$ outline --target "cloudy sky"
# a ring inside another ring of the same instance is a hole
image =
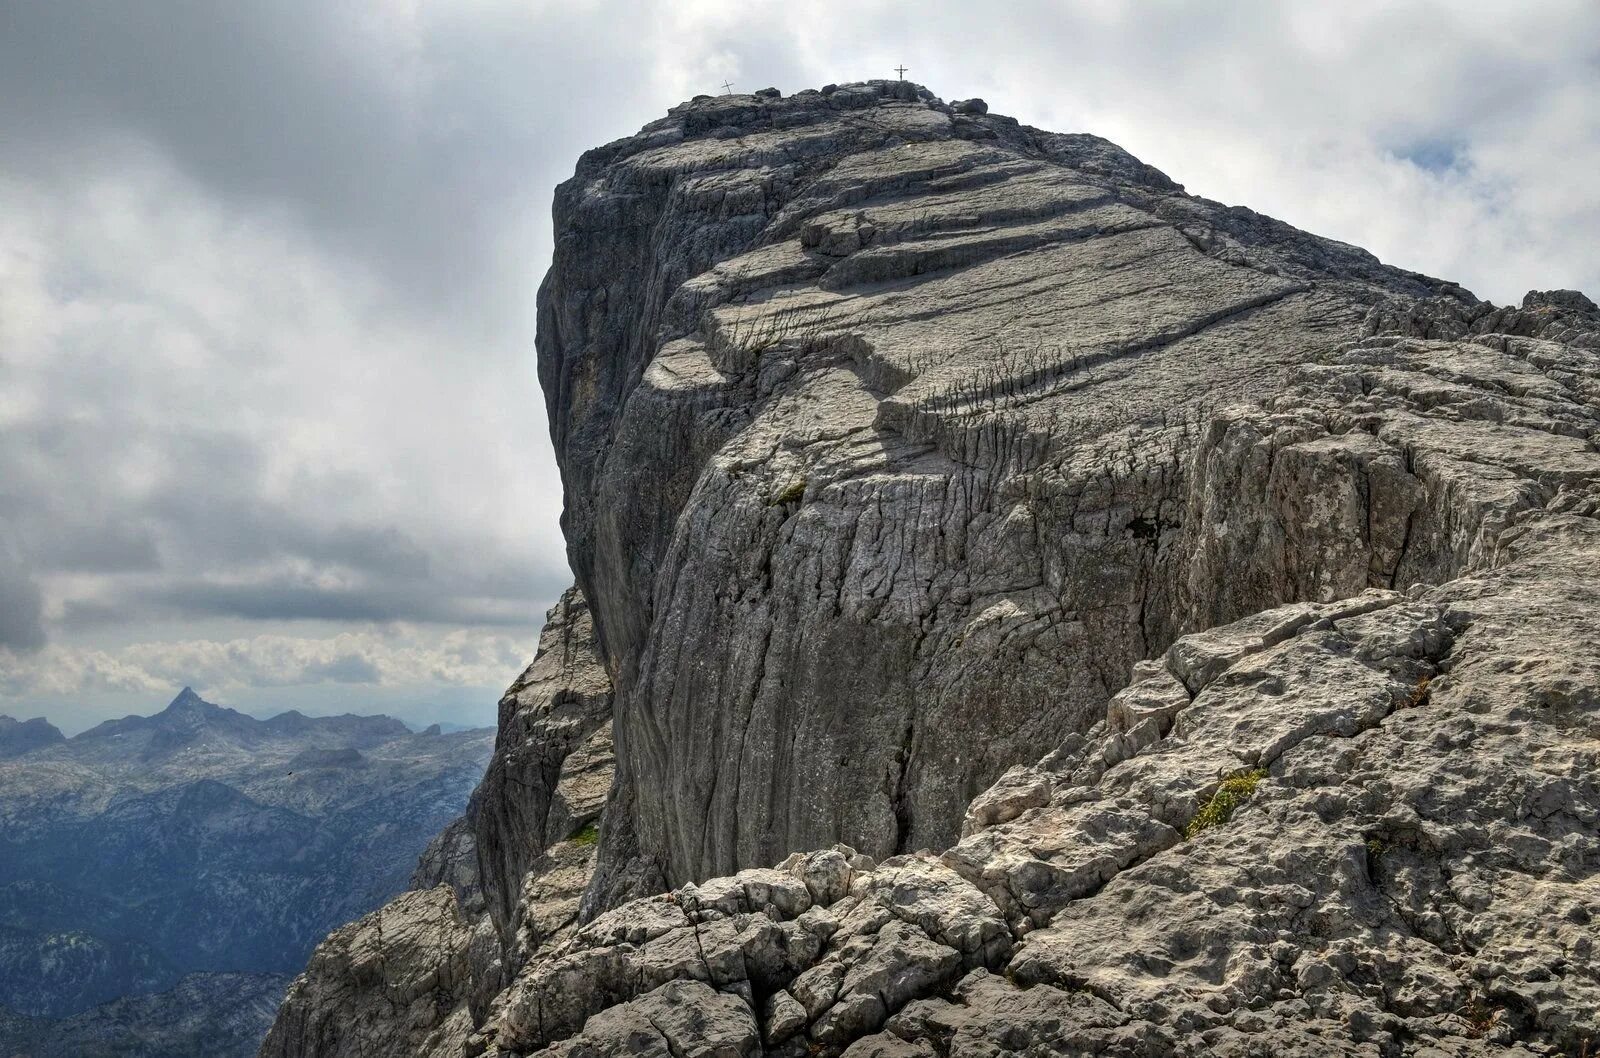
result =
[[[0,0],[0,713],[48,716],[72,731],[105,716],[158,708],[182,683],[249,711],[388,711],[413,720],[490,721],[497,694],[532,653],[542,612],[569,580],[557,526],[560,500],[533,363],[534,292],[548,260],[550,194],[583,149],[626,134],[696,92],[807,87],[887,75],[898,62],[945,99],[975,95],[1031,125],[1104,134],[1202,195],[1253,207],[1506,302],[1533,287],[1600,287],[1600,6],[1590,0],[1344,3],[1039,0],[840,4],[835,0],[437,0],[139,0]]]

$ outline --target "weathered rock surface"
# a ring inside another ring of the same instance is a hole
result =
[[[617,871],[652,889],[775,861],[791,850],[845,842],[878,856],[954,841],[967,803],[1036,746],[1090,725],[1135,664],[1183,633],[1300,598],[1327,599],[1456,567],[1468,545],[1429,523],[1397,562],[1416,481],[1393,444],[1369,436],[1365,450],[1295,452],[1272,484],[1301,494],[1270,494],[1217,552],[1218,527],[1256,464],[1223,465],[1256,427],[1219,425],[1218,412],[1246,394],[1264,402],[1293,393],[1300,371],[1358,335],[1370,309],[1399,297],[1444,296],[1470,309],[1478,303],[1447,284],[1385,267],[1364,252],[1186,194],[1168,178],[1094,136],[1048,134],[969,107],[950,109],[914,86],[886,82],[776,99],[728,96],[688,103],[635,136],[588,153],[556,195],[556,257],[541,292],[539,363],[564,482],[569,553],[617,681],[618,792],[592,910],[626,893]],[[1339,460],[1394,466],[1372,541],[1314,521],[1322,512],[1366,518],[1347,498]],[[1290,445],[1350,429],[1308,422]]]
[[[565,926],[576,911],[576,898],[588,881],[594,830],[612,780],[612,687],[598,649],[592,617],[581,593],[572,588],[550,611],[535,660],[502,697],[496,751],[469,810],[488,904],[496,929],[509,948],[534,949]],[[549,904],[557,892],[570,893],[571,906],[556,910]],[[540,888],[541,899],[533,899],[528,887]]]
[[[1536,292],[1509,310],[1246,211],[1199,200],[1103,140],[1028,130],[972,101],[952,109],[910,84],[884,82],[781,97],[700,97],[632,137],[588,154],[557,195],[557,255],[541,296],[540,365],[567,493],[565,528],[612,701],[616,769],[580,925],[519,942],[504,929],[536,914],[533,889],[496,913],[498,977],[471,969],[482,926],[458,917],[390,963],[401,980],[465,955],[469,983],[367,1037],[368,1050],[415,1055],[823,1055],[963,1058],[1004,1054],[1450,1056],[1595,1052],[1600,885],[1600,310],[1574,291]],[[340,967],[301,977],[268,1055],[363,1054],[333,1015],[303,1027],[324,993],[358,1012],[375,991]],[[494,839],[535,858],[551,833],[538,811]],[[440,923],[456,908],[442,889],[412,896]]]
[[[1180,640],[1109,705],[1105,721],[999,785],[973,807],[966,839],[945,853],[899,856],[877,864],[845,847],[619,906],[530,960],[473,1033],[460,1013],[428,1039],[384,1040],[386,1054],[893,1055],[1439,1055],[1574,1054],[1599,1032],[1600,771],[1600,497],[1562,489],[1547,507],[1524,513],[1498,535],[1493,563],[1437,588],[1369,592],[1339,603],[1300,603]],[[400,924],[355,926],[388,942],[384,966],[405,965],[373,1016],[392,1025],[396,1004],[433,1004],[450,991],[471,940],[443,887],[391,907]],[[1254,786],[1230,816],[1194,827],[1224,779],[1245,774]],[[271,1053],[345,1055],[360,1013],[340,1023],[338,1046]],[[1178,701],[1151,714],[1152,683]],[[424,989],[408,976],[445,967]],[[405,1016],[437,1025],[436,1007]]]

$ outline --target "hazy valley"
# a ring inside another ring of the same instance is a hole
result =
[[[206,702],[187,688],[159,713],[110,721],[67,740],[41,722],[0,723],[0,1005],[16,1016],[0,1022],[0,1047],[53,1039],[80,1049],[127,1023],[205,1036],[217,1047],[219,1025],[230,1022],[239,1041],[225,1053],[252,1053],[281,992],[320,936],[404,889],[428,840],[462,810],[491,750],[493,731],[413,733],[400,721],[380,716],[307,717],[293,711],[262,720]]]

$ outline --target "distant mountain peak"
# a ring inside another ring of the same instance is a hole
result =
[[[146,752],[155,755],[165,754],[205,737],[222,738],[243,745],[255,745],[260,739],[316,739],[331,745],[367,746],[412,734],[402,721],[383,715],[308,716],[293,710],[262,720],[240,711],[205,700],[191,687],[185,686],[164,709],[151,715],[132,715],[104,722],[76,736],[76,740],[91,741],[108,737],[143,735],[152,738]]]
[[[237,710],[208,701],[186,686],[168,705],[165,709],[151,717],[152,720],[171,718],[212,723],[226,720],[250,725],[259,724],[259,720]]]
[[[218,707],[202,698],[189,686],[184,686],[178,694],[169,704],[167,708],[172,709],[200,706],[208,706],[214,709]]]
[[[186,729],[215,726],[219,724],[234,728],[253,728],[260,723],[254,718],[230,708],[224,707],[205,700],[187,686],[161,712],[150,718],[158,727],[167,728],[176,726]]]
[[[59,743],[65,740],[63,734],[53,725],[41,717],[20,721],[6,715],[0,715],[0,758],[18,756],[32,750]]]

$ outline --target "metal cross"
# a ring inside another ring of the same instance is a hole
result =
[[[725,90],[725,94],[732,95],[731,90],[733,86],[731,82],[726,81],[721,85]]]
[[[903,80],[903,74],[909,69],[901,65],[895,68],[900,80]]]

